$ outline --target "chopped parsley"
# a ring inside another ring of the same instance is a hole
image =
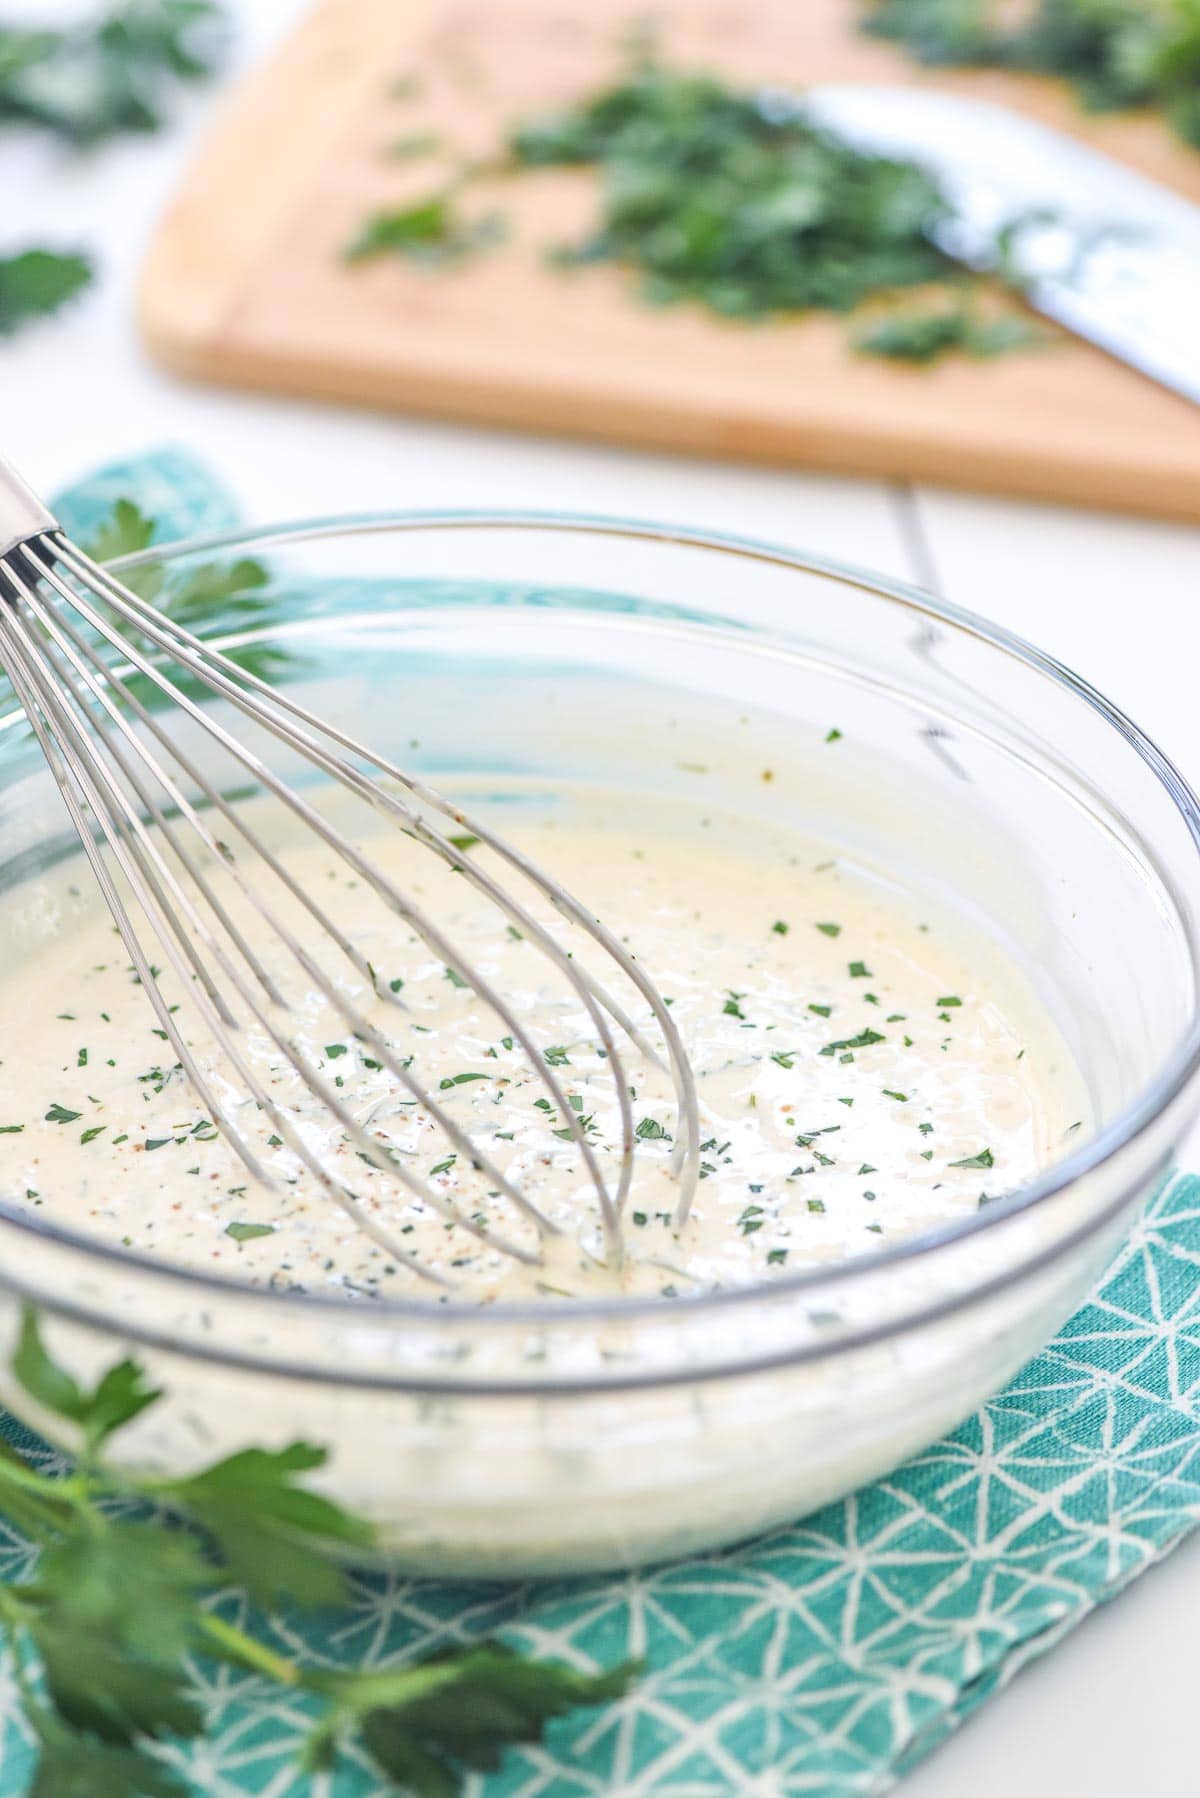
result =
[[[343,250],[343,260],[352,265],[387,255],[402,257],[431,269],[445,268],[499,241],[504,234],[504,221],[495,213],[468,220],[459,210],[457,190],[451,186],[426,195],[407,206],[380,209],[370,214]]]
[[[81,1117],[82,1113],[78,1111],[69,1109],[56,1102],[50,1106],[45,1115],[45,1120],[57,1123],[69,1123],[77,1120]]]
[[[853,334],[854,347],[862,353],[919,366],[934,363],[950,352],[958,351],[975,360],[985,360],[1049,340],[1049,334],[1018,315],[982,316],[974,304],[957,299],[948,304],[940,301],[928,306],[898,309],[878,320],[869,322]]]
[[[935,246],[937,232],[953,213],[935,178],[912,162],[866,154],[808,122],[802,100],[786,99],[780,87],[738,89],[714,77],[682,72],[646,55],[623,80],[587,95],[573,106],[521,124],[510,137],[509,156],[516,169],[593,166],[602,183],[600,218],[585,238],[554,251],[552,262],[571,269],[612,262],[636,274],[641,300],[652,305],[693,304],[723,319],[753,320],[817,310],[845,315],[869,299],[889,302],[900,289],[932,287],[954,297],[981,285]],[[439,217],[429,228],[447,232],[451,225]]]
[[[839,1051],[848,1049],[855,1050],[875,1045],[887,1040],[885,1035],[868,1028],[849,1038],[836,1040],[824,1046],[819,1053],[823,1056],[831,1056]]]
[[[991,1169],[994,1165],[994,1158],[990,1148],[985,1147],[976,1154],[950,1163],[949,1166],[970,1169]]]
[[[998,6],[982,0],[868,0],[862,28],[900,44],[919,62],[934,66],[987,66],[1024,70],[1066,80],[1089,111],[1155,107],[1185,140],[1200,147],[1200,48],[1195,7],[1189,0],[1159,5],[1142,0],[1029,0],[1020,6]]]
[[[642,1140],[668,1139],[668,1133],[664,1126],[652,1117],[644,1117],[637,1125],[635,1135]]]

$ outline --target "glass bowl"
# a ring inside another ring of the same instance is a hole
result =
[[[299,1435],[330,1447],[327,1489],[377,1522],[388,1557],[421,1572],[511,1577],[623,1566],[708,1548],[793,1518],[885,1471],[963,1418],[1035,1352],[1082,1298],[1174,1152],[1200,1097],[1197,1001],[1200,816],[1194,796],[1150,741],[1080,679],[1005,632],[899,584],[778,548],[653,524],[538,515],[423,514],[320,521],[178,545],[122,560],[123,573],[159,564],[169,602],[201,564],[253,556],[269,575],[250,607],[211,610],[200,626],[231,653],[253,656],[308,704],[416,771],[474,797],[501,774],[543,785],[591,782],[671,799],[703,791],[746,823],[790,823],[974,918],[1029,975],[1079,1061],[1096,1120],[1038,1180],[953,1226],[754,1287],[695,1297],[479,1308],[424,1299],[367,1303],[252,1288],[138,1255],[23,1213],[0,1193],[0,1356],[14,1340],[23,1300],[40,1307],[52,1348],[83,1375],[128,1350],[168,1395],[118,1441],[139,1466],[174,1471],[254,1442],[277,1447]],[[28,893],[8,954],[22,954],[53,928],[37,893],[73,848],[68,818],[18,714],[0,701],[0,884]],[[49,1434],[52,1425],[4,1373],[0,1399]]]

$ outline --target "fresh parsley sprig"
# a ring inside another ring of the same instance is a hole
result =
[[[121,573],[122,582],[181,626],[210,638],[236,631],[240,640],[224,649],[230,660],[252,675],[270,682],[296,669],[301,659],[284,643],[274,640],[269,631],[284,618],[277,595],[272,592],[268,568],[255,558],[240,557],[228,562],[213,561],[175,566],[155,559]],[[159,533],[159,524],[131,499],[117,499],[107,519],[83,545],[89,555],[102,562],[150,548]],[[133,693],[150,709],[161,708],[167,700],[153,679],[136,671],[123,677]],[[204,697],[208,689],[188,670],[177,666],[172,672],[176,687],[191,697]],[[155,646],[125,620],[112,616],[113,623],[140,648],[155,657]],[[13,698],[8,682],[0,675],[0,707]],[[0,264],[0,309],[3,303],[3,270]]]
[[[426,1798],[453,1798],[465,1771],[495,1768],[509,1744],[539,1739],[547,1722],[575,1707],[615,1698],[626,1690],[636,1670],[631,1664],[597,1675],[531,1661],[499,1642],[484,1642],[401,1667],[337,1670],[306,1667],[233,1620],[220,1594],[237,1584],[260,1606],[334,1604],[347,1595],[343,1558],[372,1547],[373,1528],[303,1483],[327,1459],[323,1450],[299,1441],[281,1450],[247,1449],[183,1477],[151,1477],[117,1467],[106,1453],[113,1438],[162,1398],[135,1360],[119,1360],[89,1388],[49,1353],[34,1313],[26,1309],[11,1367],[13,1377],[42,1410],[73,1435],[77,1453],[72,1470],[57,1475],[0,1443],[0,1510],[41,1552],[32,1573],[0,1588],[0,1626],[39,1756],[30,1798],[186,1798],[186,1788],[162,1756],[162,1745],[200,1735],[205,1719],[188,1680],[189,1656],[230,1664],[307,1698],[316,1714],[302,1757],[308,1771],[333,1767],[344,1744],[355,1739],[399,1788]]]

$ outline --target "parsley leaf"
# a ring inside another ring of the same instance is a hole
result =
[[[98,529],[88,546],[88,553],[96,560],[107,561],[123,555],[132,554],[148,547],[156,535],[157,524],[132,501],[126,498],[118,498],[115,502],[108,520]]]
[[[949,1166],[970,1169],[977,1169],[992,1168],[994,1164],[994,1157],[990,1149],[985,1147],[976,1154],[950,1163]]]
[[[669,1134],[665,1127],[656,1119],[646,1116],[639,1121],[635,1133],[638,1139],[646,1140],[669,1139]]]
[[[37,1712],[33,1718],[41,1755],[28,1798],[132,1798],[189,1798],[186,1788],[166,1766],[135,1749],[112,1744],[92,1736],[81,1735],[59,1723],[54,1717]]]
[[[217,632],[237,630],[253,636],[253,640],[232,645],[226,652],[243,670],[267,679],[299,664],[297,655],[270,640],[270,627],[280,619],[279,602],[272,591],[268,569],[256,559],[239,558],[229,563],[184,563],[171,567],[152,559],[122,571],[122,580],[145,600],[156,605],[184,628]],[[129,498],[117,499],[110,516],[83,547],[95,559],[102,562],[148,550],[158,538],[158,523]],[[163,706],[163,695],[149,678],[135,672],[126,680],[141,702],[152,709]],[[204,695],[205,688],[186,670],[178,676],[178,685],[190,696]],[[153,647],[134,630],[133,640],[145,649]]]
[[[979,361],[1047,340],[1047,334],[1019,316],[981,317],[966,303],[950,307],[941,305],[919,310],[896,310],[868,323],[854,335],[854,345],[860,352],[917,365],[933,364],[949,351],[958,350]]]
[[[424,1798],[452,1798],[460,1789],[461,1770],[490,1771],[499,1766],[504,1745],[539,1739],[547,1722],[573,1708],[616,1698],[626,1690],[638,1668],[630,1662],[597,1676],[565,1666],[531,1662],[503,1644],[492,1642],[467,1650],[437,1654],[418,1666],[351,1676],[344,1681],[334,1675],[335,1713],[312,1733],[304,1761],[311,1770],[329,1766],[339,1715],[356,1717],[369,1752],[394,1779]]]
[[[156,1401],[160,1393],[147,1385],[141,1368],[128,1359],[111,1366],[91,1391],[81,1386],[55,1362],[45,1348],[34,1311],[25,1309],[17,1347],[11,1365],[14,1376],[29,1395],[46,1408],[80,1426],[90,1444],[97,1445]]]
[[[452,190],[432,193],[408,206],[371,213],[343,251],[343,259],[351,265],[386,255],[400,256],[433,267],[443,267],[497,242],[504,232],[503,221],[494,213],[469,221],[460,216]]]
[[[282,1450],[245,1449],[201,1472],[165,1487],[166,1497],[183,1505],[216,1539],[234,1577],[259,1601],[270,1605],[287,1593],[303,1604],[334,1602],[344,1593],[343,1575],[328,1557],[330,1549],[370,1545],[372,1531],[329,1500],[298,1485],[296,1476],[322,1468],[327,1458],[325,1450],[299,1441]]]
[[[0,337],[12,334],[34,319],[55,313],[89,284],[94,276],[91,262],[84,255],[60,253],[43,248],[30,248],[16,254],[0,258]]]
[[[840,1050],[853,1050],[870,1046],[887,1040],[884,1035],[868,1028],[852,1037],[836,1040],[824,1046],[819,1053],[823,1056],[831,1056]]]
[[[126,1656],[93,1631],[84,1632],[56,1619],[36,1621],[30,1631],[42,1662],[48,1690],[56,1710],[67,1724],[109,1740],[131,1743],[137,1735],[156,1736],[168,1733],[194,1735],[200,1727],[201,1715],[195,1702],[187,1695],[184,1672],[164,1669]]]

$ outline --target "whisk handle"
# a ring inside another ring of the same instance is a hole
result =
[[[7,556],[12,550],[41,533],[59,528],[57,520],[11,467],[0,456],[0,558]]]

